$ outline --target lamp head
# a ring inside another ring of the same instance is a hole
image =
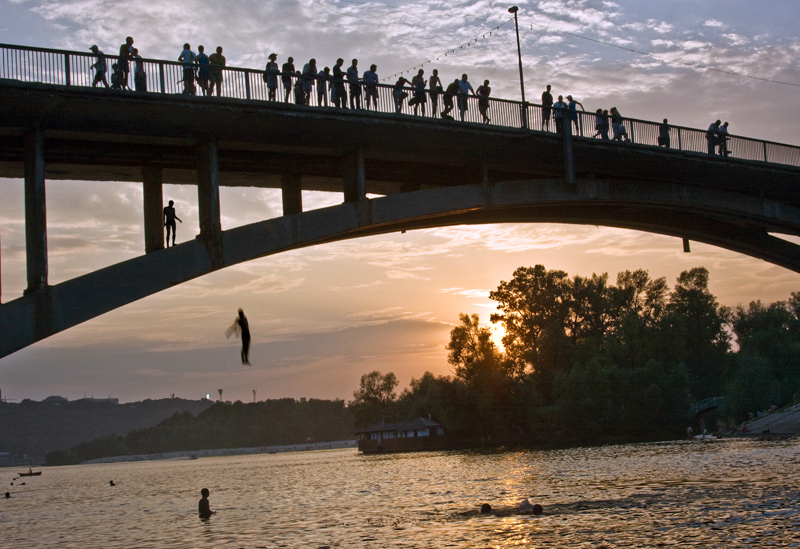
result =
[[[519,8],[517,6],[513,6],[508,9],[509,14],[510,13],[515,14],[517,13]]]

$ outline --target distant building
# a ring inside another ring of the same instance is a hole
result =
[[[358,450],[364,453],[395,452],[446,449],[448,442],[445,432],[445,427],[439,423],[419,416],[415,420],[389,424],[380,422],[356,433],[358,437]]]

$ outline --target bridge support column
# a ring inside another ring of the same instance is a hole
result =
[[[343,175],[345,202],[356,202],[366,199],[365,166],[363,148],[359,147],[354,153],[348,155],[343,158]]]
[[[575,179],[574,160],[572,136],[572,122],[569,118],[567,113],[565,111],[562,124],[563,134],[565,169],[565,175],[569,185],[575,185]]]
[[[163,190],[162,183],[162,169],[153,167],[144,167],[143,172],[143,199],[144,221],[145,253],[155,252],[164,248]]]
[[[24,143],[25,162],[24,167],[26,239],[27,276],[28,286],[24,293],[26,294],[44,289],[48,283],[48,269],[46,219],[45,174],[44,151],[44,136],[42,130],[38,129],[25,136]]]
[[[215,267],[222,264],[221,213],[220,209],[219,188],[218,153],[216,137],[209,135],[200,141],[198,148],[197,175],[198,187],[198,207],[200,231],[198,238],[204,241],[211,256],[212,262]]]
[[[302,213],[302,195],[301,178],[300,174],[286,173],[281,175],[283,214],[288,215]]]

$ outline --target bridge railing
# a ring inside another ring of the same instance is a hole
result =
[[[689,412],[689,417],[693,417],[701,412],[715,408],[720,406],[724,403],[725,397],[710,397],[698,402],[691,404]]]
[[[95,76],[94,65],[99,58],[92,53],[0,44],[0,78],[67,86],[92,86]],[[545,123],[542,115],[547,109],[541,105],[488,97],[485,101],[489,125],[555,133],[555,111],[550,111],[549,123]],[[800,147],[733,135],[729,135],[722,150],[716,145],[713,152],[732,158],[796,166],[800,166]],[[129,59],[128,87],[134,89],[134,75],[138,66],[145,73],[147,92],[167,94],[180,94],[189,91],[184,82],[184,67],[181,62],[149,59]],[[248,100],[269,101],[269,90],[264,70],[230,67],[209,67],[209,71],[222,71],[221,96]],[[669,149],[709,154],[708,130],[669,125]],[[377,84],[377,108],[370,104],[378,112],[415,115],[415,108],[411,102],[415,95],[413,88],[404,87],[402,91],[408,95],[399,102],[395,100],[393,85]],[[628,118],[622,121],[631,144],[659,146],[660,123]],[[581,112],[576,113],[576,120],[571,126],[569,113],[564,112],[564,126],[570,126],[574,139],[602,139],[602,133],[596,130],[596,113]],[[333,106],[332,89],[335,81],[331,78],[324,81],[314,79],[308,102],[309,106]],[[445,107],[445,93],[435,94],[437,100],[435,111],[430,90],[425,90],[425,104],[415,107],[419,116],[438,118]],[[480,107],[481,99],[471,95],[465,98],[464,122],[484,123]],[[287,78],[291,82],[288,103],[298,104],[302,88],[295,85],[304,78],[295,74]],[[107,66],[106,80],[110,83],[113,63],[121,61],[118,56],[104,55]],[[284,101],[283,75],[278,75],[276,101]],[[450,114],[456,120],[460,119],[459,97],[455,96]],[[356,87],[343,80],[344,100],[350,106],[350,92]],[[367,109],[366,85],[359,82],[361,108]],[[192,82],[197,96],[204,92]],[[324,96],[318,94],[319,85],[325,88]],[[192,71],[196,77],[199,68],[195,65]],[[613,129],[609,129],[609,137],[613,137]]]

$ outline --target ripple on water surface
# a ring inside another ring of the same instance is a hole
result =
[[[0,470],[0,478],[13,494],[0,505],[0,526],[8,547],[310,547],[314,548],[541,547],[800,547],[799,471],[800,441],[724,440],[707,442],[672,442],[551,451],[529,451],[496,453],[448,452],[366,456],[347,450],[210,458],[179,462],[149,462],[46,468],[43,475],[10,485],[16,470]],[[544,506],[545,515],[480,515],[479,504],[489,502],[494,508],[510,508],[525,497]],[[205,522],[195,515],[201,486],[211,489],[210,501],[217,514]]]

